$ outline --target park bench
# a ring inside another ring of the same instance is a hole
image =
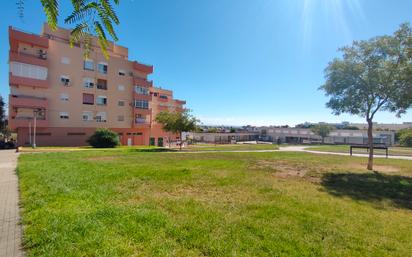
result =
[[[350,145],[350,156],[352,156],[353,150],[354,148],[363,149],[367,149],[367,152],[369,152],[369,146],[367,145]],[[386,158],[388,158],[388,147],[385,145],[375,145],[374,144],[373,149],[381,149],[386,151]]]

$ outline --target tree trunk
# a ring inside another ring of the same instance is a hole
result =
[[[369,153],[367,169],[369,170],[373,170],[373,124],[371,119],[367,119],[368,125],[368,139]]]
[[[182,132],[180,132],[180,142],[181,140],[180,147],[180,152],[182,149],[183,140],[182,136]]]

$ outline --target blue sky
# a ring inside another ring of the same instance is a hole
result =
[[[129,47],[129,58],[154,65],[155,71],[151,77],[157,86],[173,90],[177,98],[187,100],[187,107],[206,124],[245,125],[267,125],[294,124],[306,121],[321,121],[336,122],[340,121],[363,122],[362,118],[347,115],[335,116],[325,106],[327,99],[318,88],[324,82],[323,71],[329,61],[339,55],[337,48],[350,44],[353,40],[366,39],[377,35],[390,34],[403,22],[412,22],[412,1],[408,0],[224,0],[122,0],[118,12],[121,22],[117,28],[119,39],[118,44]],[[4,1],[3,6],[0,35],[1,48],[0,53],[0,92],[3,97],[8,96],[8,42],[7,27],[11,25],[30,31],[38,33],[45,19],[38,0],[26,1],[24,20],[19,19],[15,1]],[[389,113],[378,113],[375,121],[392,123],[412,121],[412,109],[400,119]],[[63,16],[70,11],[67,0],[61,2]]]

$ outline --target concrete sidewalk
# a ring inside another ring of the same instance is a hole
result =
[[[18,179],[15,171],[17,163],[18,154],[13,150],[1,150],[0,153],[0,257],[6,257],[23,256],[23,251],[21,246],[22,230],[19,224],[19,207],[18,202],[19,202]]]

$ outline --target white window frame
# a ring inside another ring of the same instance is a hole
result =
[[[69,119],[69,113],[67,112],[59,112],[59,115],[60,119]]]
[[[70,77],[67,75],[61,75],[60,78],[60,84],[62,84],[64,86],[70,86]]]
[[[64,64],[70,64],[70,58],[65,56],[64,56],[62,57],[61,58],[61,63]]]
[[[108,64],[104,62],[99,62],[97,66],[97,69],[100,74],[108,74]],[[106,70],[105,73],[103,68],[101,71],[101,66],[106,66]]]
[[[22,77],[35,79],[42,80],[47,80],[48,69],[45,67],[23,63],[17,62],[10,62],[10,70],[13,76],[17,76]]]
[[[96,99],[96,105],[106,106],[107,104],[107,96],[97,96]],[[105,104],[103,103],[99,103],[100,98],[101,99],[105,99]]]
[[[61,93],[60,96],[60,100],[63,101],[69,101],[69,95],[66,93]]]
[[[144,95],[150,95],[150,92],[148,88],[147,87],[143,87],[136,85],[135,87],[135,91],[137,94]]]
[[[94,88],[95,83],[95,79],[94,78],[86,77],[84,78],[83,79],[83,87],[86,88]]]
[[[145,100],[135,100],[134,103],[134,107],[136,108],[145,109],[149,109],[149,101]]]
[[[118,105],[119,107],[123,107],[126,106],[126,101],[124,100],[118,100]],[[122,104],[124,105],[120,105],[120,102],[124,103]]]
[[[85,70],[94,71],[94,60],[90,59],[87,59],[83,61],[83,69]],[[91,66],[91,68],[86,68],[86,63],[91,63],[92,68]]]
[[[125,86],[123,85],[118,85],[118,91],[125,91]]]
[[[83,111],[82,114],[82,121],[93,121],[93,112],[91,111]],[[87,116],[87,119],[84,118]]]
[[[97,112],[95,118],[96,122],[105,122],[107,121],[107,117],[106,112]]]

